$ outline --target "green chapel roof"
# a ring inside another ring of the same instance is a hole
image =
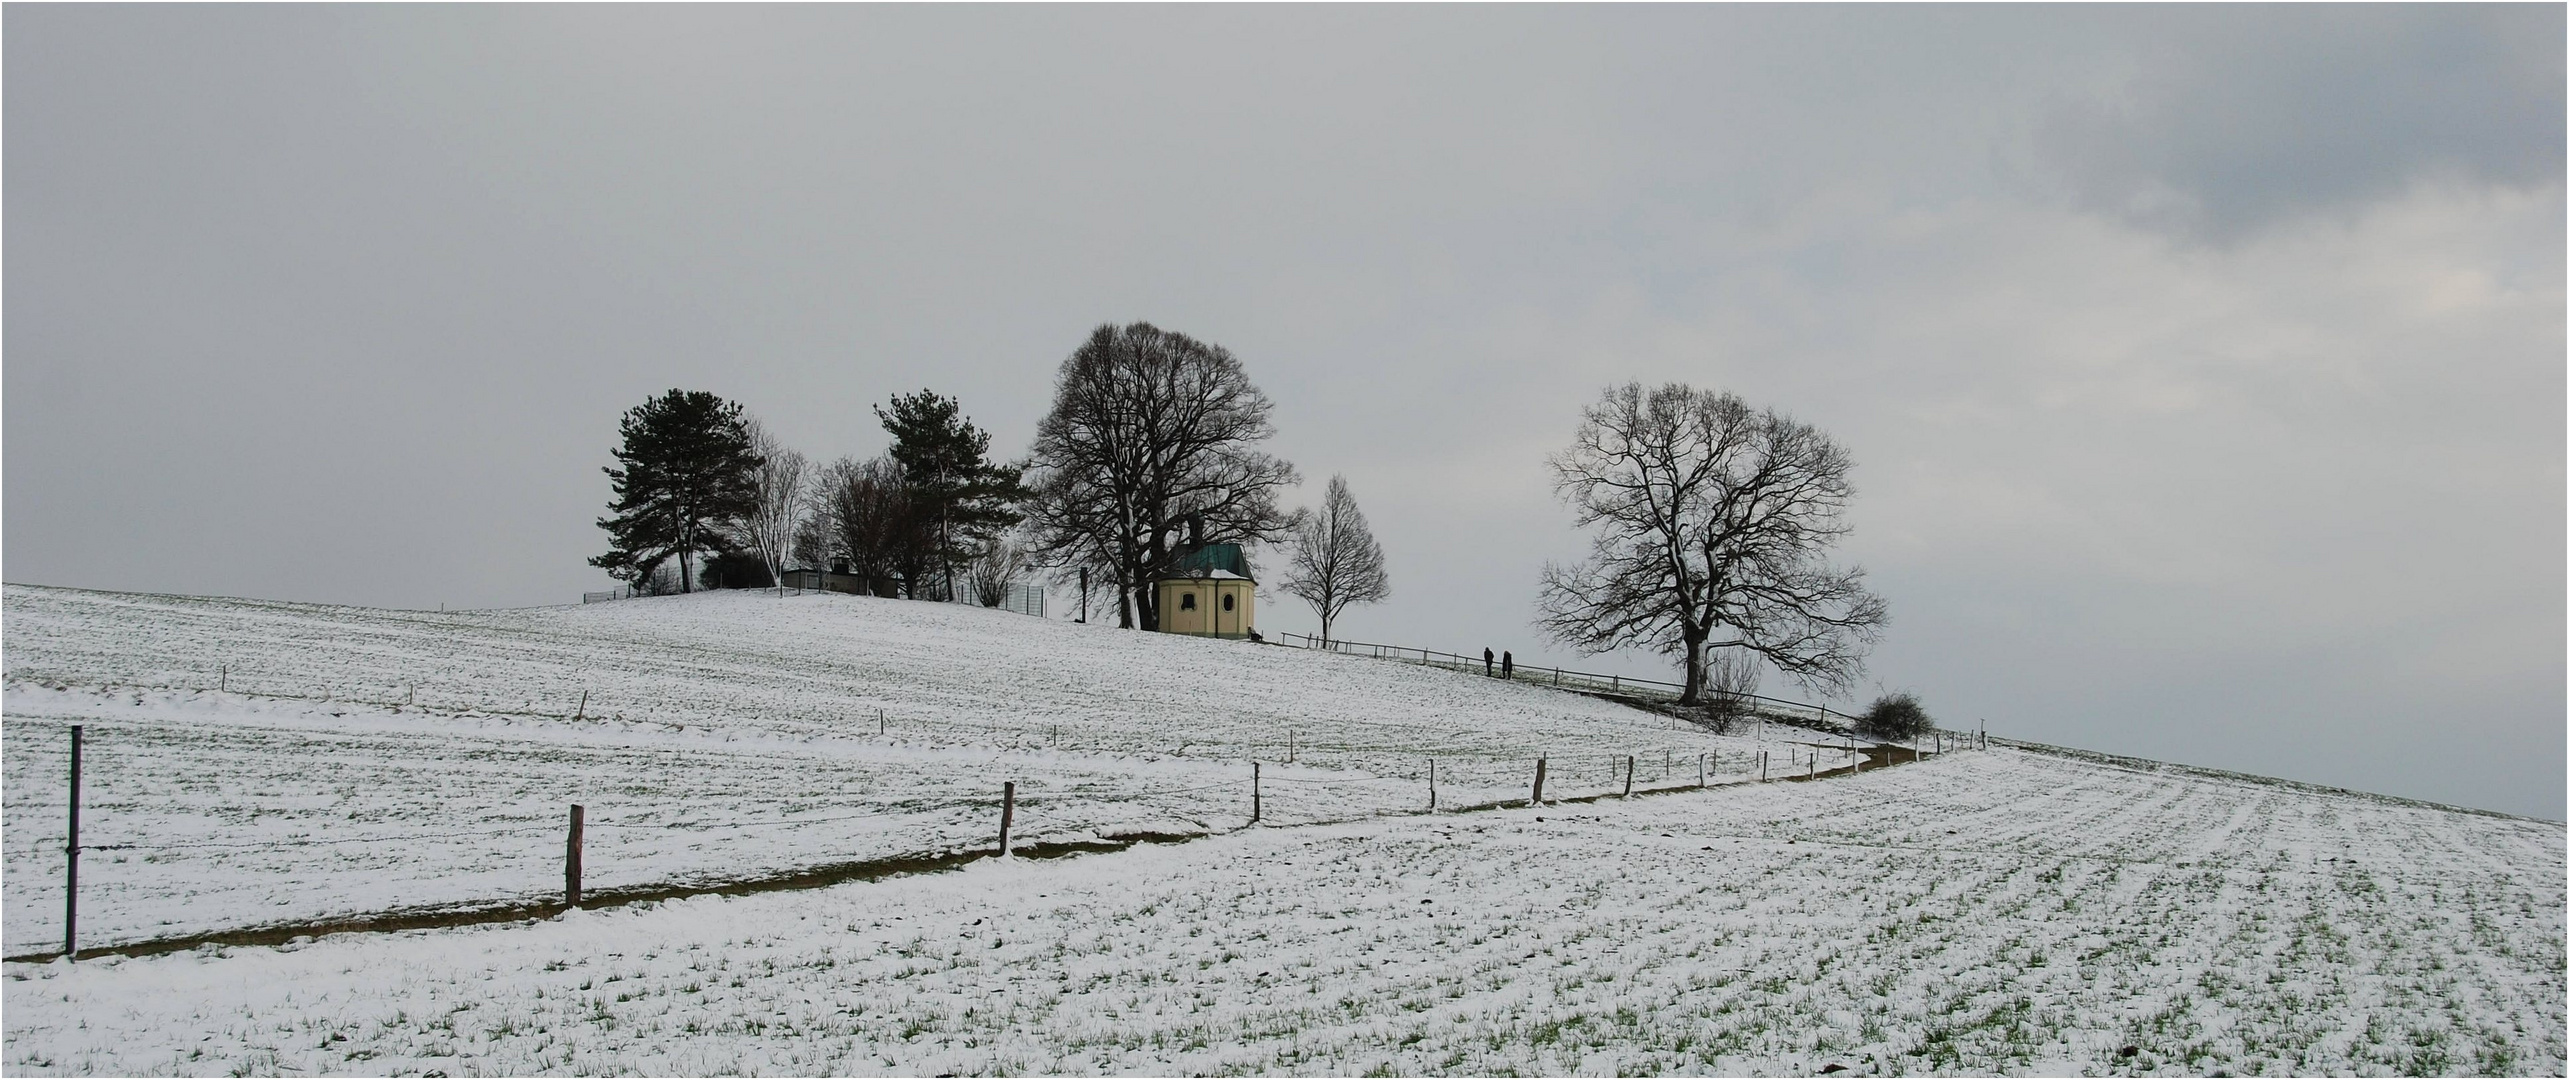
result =
[[[1229,575],[1255,582],[1240,544],[1232,543],[1211,543],[1180,555],[1162,575],[1162,579],[1210,577]]]

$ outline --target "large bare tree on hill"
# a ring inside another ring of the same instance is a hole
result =
[[[1030,556],[1061,573],[1087,567],[1109,578],[1117,594],[1120,626],[1156,630],[1158,620],[1149,583],[1175,561],[1174,533],[1191,518],[1202,521],[1207,539],[1252,544],[1282,539],[1292,520],[1276,506],[1276,489],[1299,481],[1292,465],[1256,449],[1272,432],[1270,401],[1248,379],[1238,359],[1222,347],[1142,323],[1100,326],[1061,366],[1053,409],[1039,424],[1032,455],[1026,523]]]
[[[1754,410],[1737,397],[1673,383],[1651,391],[1635,383],[1610,389],[1585,411],[1571,447],[1550,459],[1558,494],[1575,509],[1579,526],[1594,529],[1589,557],[1573,566],[1548,565],[1543,573],[1541,624],[1555,639],[1590,652],[1642,645],[1684,657],[1684,704],[1701,700],[1708,649],[1751,651],[1808,689],[1841,692],[1861,673],[1865,653],[1888,618],[1883,602],[1863,588],[1861,568],[1829,566],[1824,554],[1848,530],[1842,515],[1851,494],[1848,454],[1819,430],[1770,410]]]
[[[1349,605],[1387,600],[1390,591],[1383,553],[1342,476],[1332,475],[1319,508],[1303,515],[1294,539],[1289,574],[1281,590],[1308,602],[1320,617],[1323,642],[1331,641],[1335,618]]]

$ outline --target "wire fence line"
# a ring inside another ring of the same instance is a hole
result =
[[[737,589],[722,587],[721,591],[773,592],[780,596],[801,596],[807,593],[878,596],[863,587],[863,579],[844,573],[802,569],[785,570],[783,580],[774,584]],[[930,601],[984,607],[1041,618],[1048,616],[1048,591],[1040,583],[1012,581],[1000,587],[1000,601],[995,604],[983,603],[972,587],[960,588],[955,595]],[[622,584],[607,591],[583,591],[581,603],[585,605],[649,597],[681,595],[672,583],[655,589],[642,589]],[[701,587],[698,592],[719,591],[714,587]]]
[[[950,797],[882,804],[855,812],[755,820],[709,821],[586,820],[583,805],[571,804],[568,824],[542,824],[517,816],[490,823],[498,827],[424,832],[379,832],[343,837],[286,836],[237,841],[150,841],[123,835],[88,843],[74,831],[38,839],[42,849],[61,851],[65,858],[65,946],[61,954],[76,954],[72,914],[79,888],[70,878],[83,851],[137,853],[147,861],[192,852],[229,853],[353,845],[401,845],[548,834],[565,835],[566,906],[579,906],[584,829],[697,836],[777,828],[799,829],[867,819],[916,819],[944,815],[934,825],[953,825],[958,812],[998,813],[991,823],[1000,840],[991,854],[1009,854],[1009,818],[1025,815],[1015,826],[1016,849],[1122,843],[1153,834],[1146,826],[1152,817],[1189,823],[1198,835],[1258,825],[1314,825],[1509,805],[1577,801],[1802,777],[1774,767],[1765,752],[1735,752],[1731,757],[1749,770],[1730,778],[1718,773],[1712,751],[1699,751],[1695,776],[1688,777],[1674,748],[1658,753],[1652,787],[1639,784],[1644,754],[1576,755],[1551,771],[1552,787],[1543,787],[1550,757],[1536,756],[1519,780],[1531,785],[1519,796],[1465,806],[1438,802],[1440,781],[1464,794],[1490,795],[1491,784],[1466,782],[1440,769],[1449,759],[1430,759],[1423,778],[1391,776],[1299,776],[1283,770],[1268,776],[1265,762],[1246,762],[1246,775],[1219,782],[1104,790],[1074,786],[1048,790],[1040,784],[1020,795],[1016,781],[1005,785],[1003,796]],[[947,831],[939,850],[886,853],[874,861],[888,863],[981,852],[981,841]],[[711,890],[738,884],[742,879],[697,874],[691,885]],[[534,891],[494,900],[458,902],[459,907],[523,904]],[[1811,754],[1794,756],[1817,775],[1819,743]],[[1568,768],[1578,758],[1591,758],[1600,769]],[[669,888],[691,883],[666,881],[638,888]],[[1227,790],[1234,798],[1188,798]],[[1408,788],[1412,797],[1392,799],[1396,788]],[[128,942],[111,948],[136,948],[150,942]],[[67,795],[75,805],[82,799],[76,787]],[[1860,763],[1858,747],[1844,751]],[[76,739],[73,778],[78,777]]]
[[[1558,755],[1560,743],[1596,743],[1620,733],[1529,728],[1509,731],[1458,728],[1452,736],[1485,744],[1479,748],[1439,740],[1420,731],[1421,738],[1392,740],[1315,739],[1291,727],[1243,738],[1209,732],[1174,744],[1063,735],[1077,723],[981,721],[950,715],[893,715],[889,707],[866,706],[838,719],[839,739],[972,734],[988,737],[998,749],[1034,749],[1298,763],[1305,757],[1322,758],[1338,768],[1368,767],[1388,777],[1416,779],[1426,759],[1499,762]],[[106,692],[216,692],[251,698],[412,711],[461,719],[519,719],[699,728],[718,718],[692,712],[670,715],[653,712],[657,699],[632,700],[603,691],[567,690],[554,695],[493,700],[482,696],[423,693],[417,683],[313,685],[298,677],[261,675],[224,666],[214,673],[164,672],[100,684],[40,671],[17,671],[11,676],[60,690],[83,685]],[[1749,718],[1763,717],[1806,728],[1816,726],[1810,715],[1759,713]],[[1647,745],[1617,752],[1660,753],[1663,746]],[[875,731],[866,731],[864,708],[874,711]],[[1688,726],[1671,716],[1668,729],[1684,733]],[[679,749],[640,748],[639,752],[681,753]],[[1691,754],[1691,744],[1677,744],[1676,749]],[[1843,738],[1843,724],[1828,732]],[[1726,733],[1697,729],[1696,736]]]
[[[1313,739],[1288,730],[1281,738],[1207,740],[1171,748],[1085,740],[1076,749],[1236,762],[1246,775],[1209,783],[1024,785],[1003,809],[996,799],[1001,762],[963,777],[917,778],[924,788],[990,787],[988,794],[880,799],[852,812],[742,820],[649,820],[665,810],[647,808],[634,820],[603,816],[570,826],[569,850],[578,852],[580,828],[637,836],[682,834],[692,838],[764,830],[802,830],[869,819],[896,823],[892,833],[872,833],[878,841],[928,828],[941,852],[885,852],[878,861],[952,856],[957,844],[976,844],[966,814],[1026,812],[1015,833],[1022,843],[1093,843],[1126,834],[1150,834],[1150,820],[1186,822],[1197,835],[1250,824],[1327,824],[1386,816],[1525,803],[1539,790],[1545,803],[1770,779],[1801,779],[1822,774],[1818,756],[1824,748],[1856,761],[1860,747],[1829,724],[1832,715],[1822,708],[1762,698],[1758,702],[1811,710],[1781,718],[1801,728],[1820,728],[1785,744],[1788,754],[1709,747],[1699,741],[1609,749],[1597,743],[1633,731],[1511,732],[1506,746],[1455,746],[1423,731],[1414,739]],[[106,803],[91,812],[110,835],[94,842],[60,832],[9,845],[16,861],[62,853],[68,873],[82,851],[133,853],[147,862],[205,854],[229,872],[282,870],[285,864],[248,867],[234,855],[262,851],[375,845],[392,847],[561,833],[567,826],[518,813],[474,823],[486,827],[339,836],[309,836],[309,828],[368,828],[332,822],[300,826],[298,833],[253,839],[145,839],[115,826],[121,807]],[[603,719],[593,692],[561,693],[565,710],[537,709],[530,698],[522,709],[495,709],[487,702],[423,701],[414,686],[365,694],[234,672],[225,664],[210,678],[131,680],[102,687],[106,691],[214,691],[251,697],[358,704],[465,716],[512,715],[561,720]],[[999,732],[1022,737],[1059,724],[990,723],[941,717],[904,719],[911,735]],[[1573,687],[1580,679],[1617,685],[1612,676],[1520,668],[1516,676]],[[1471,657],[1406,650],[1398,659],[1468,670]],[[58,800],[8,799],[13,816],[63,806]],[[863,731],[862,717],[855,717],[856,737],[889,737],[890,718],[878,709],[875,732]],[[1331,651],[1361,654],[1393,647],[1336,641]],[[75,681],[21,671],[12,676],[69,688]],[[1564,754],[1542,748],[1553,739],[1590,744]],[[809,804],[814,797],[750,798],[749,802]],[[1489,740],[1495,733],[1457,728],[1455,738]],[[115,766],[117,741],[95,746]],[[527,854],[514,849],[483,854],[508,861]],[[1935,749],[1959,748],[1961,742],[1937,735]],[[78,888],[66,881],[65,907],[76,901]],[[1650,788],[1641,786],[1643,765],[1653,765]],[[28,749],[23,736],[13,742],[13,757]],[[1551,788],[1536,786],[1548,763]],[[267,811],[243,805],[250,821]],[[1295,775],[1297,766],[1332,775]],[[1685,775],[1689,756],[1696,757],[1695,776]],[[699,871],[685,882],[692,887],[709,874]],[[718,871],[704,887],[722,887]],[[39,727],[68,722],[36,719]],[[37,759],[60,759],[36,749]]]
[[[1684,684],[1622,675],[1577,671],[1554,666],[1507,665],[1503,668],[1497,659],[1416,647],[1333,639],[1286,632],[1278,635],[1278,645],[1410,663],[1580,691],[1673,702],[1683,696]],[[1835,725],[1850,721],[1852,717],[1822,705],[1748,693],[1723,695],[1753,711],[1764,712],[1777,719]]]

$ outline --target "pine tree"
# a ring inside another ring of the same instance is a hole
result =
[[[888,409],[878,406],[875,412],[894,441],[887,454],[898,466],[926,548],[915,561],[942,574],[948,597],[954,594],[956,568],[983,555],[996,543],[1000,535],[1023,519],[1015,505],[1026,497],[1022,465],[995,463],[988,459],[989,436],[961,414],[957,400],[924,389],[917,394],[893,396]]]
[[[755,511],[758,500],[754,472],[764,462],[754,449],[740,406],[707,392],[672,390],[628,411],[621,422],[622,447],[612,451],[620,466],[606,468],[616,497],[598,525],[610,533],[611,550],[588,560],[620,580],[643,583],[672,555],[679,560],[681,591],[692,591],[695,558],[699,552],[721,553],[732,548],[725,526]]]

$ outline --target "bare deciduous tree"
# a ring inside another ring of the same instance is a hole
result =
[[[1736,396],[1672,384],[1650,391],[1635,383],[1610,389],[1584,415],[1571,447],[1551,459],[1557,490],[1593,535],[1589,558],[1573,566],[1546,565],[1542,588],[1542,625],[1555,638],[1591,653],[1642,645],[1684,657],[1684,704],[1700,701],[1708,648],[1751,651],[1807,689],[1841,691],[1861,672],[1864,654],[1888,618],[1882,601],[1863,589],[1861,568],[1832,568],[1822,556],[1847,530],[1841,515],[1850,496],[1848,455],[1822,432],[1769,410],[1753,410]]]
[[[754,419],[747,424],[753,452],[762,458],[762,463],[752,474],[754,505],[739,523],[740,541],[762,561],[781,593],[783,568],[792,552],[796,530],[804,520],[808,465],[803,454],[785,447]]]
[[[1007,592],[1024,566],[1022,554],[1014,544],[1003,539],[990,543],[970,564],[966,577],[974,599],[983,607],[997,607],[1006,602]]]
[[[844,544],[852,555],[852,567],[871,580],[886,580],[899,583],[901,595],[911,599],[946,599],[940,565],[934,555],[935,521],[922,514],[913,486],[899,463],[887,455],[866,461],[856,472],[849,499],[839,511]]]
[[[1323,643],[1331,640],[1335,618],[1349,605],[1387,600],[1390,592],[1383,553],[1341,475],[1332,475],[1318,510],[1303,514],[1293,542],[1289,575],[1281,591],[1305,600],[1320,615]]]
[[[1151,581],[1175,561],[1171,535],[1190,517],[1200,518],[1208,538],[1250,544],[1280,540],[1292,520],[1276,507],[1276,488],[1299,481],[1294,467],[1255,448],[1272,433],[1269,401],[1247,378],[1239,360],[1223,348],[1143,323],[1099,326],[1059,370],[1054,407],[1040,424],[1033,449],[1027,524],[1031,556],[1060,575],[1083,565],[1106,568],[1112,575],[1121,626],[1157,629]]]
[[[812,482],[806,494],[804,512],[794,531],[792,545],[792,559],[802,566],[814,569],[827,569],[844,558],[838,551],[834,540],[837,530],[828,494],[832,487],[830,470],[824,468]]]
[[[864,581],[866,591],[891,596],[897,587],[914,598],[922,598],[922,588],[933,589],[929,549],[922,534],[926,528],[913,511],[899,466],[886,457],[860,462],[843,457],[821,471],[813,513],[799,533],[798,550],[816,551]]]
[[[1728,734],[1734,724],[1751,710],[1755,693],[1759,688],[1762,678],[1763,663],[1757,654],[1743,649],[1725,649],[1713,654],[1707,661],[1705,683],[1707,716],[1717,733]]]

